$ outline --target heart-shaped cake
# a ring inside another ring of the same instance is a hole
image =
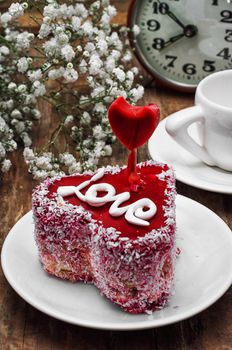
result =
[[[142,185],[138,192],[131,192],[128,181],[126,167],[121,168],[108,166],[101,169],[95,174],[90,172],[86,173],[47,179],[36,188],[33,193],[33,211],[35,226],[35,238],[39,251],[39,255],[45,271],[58,277],[72,281],[78,281],[91,282],[108,298],[128,312],[135,313],[147,312],[162,307],[170,294],[173,276],[173,267],[175,256],[175,180],[173,172],[166,164],[150,161],[138,164],[136,169],[140,176]]]

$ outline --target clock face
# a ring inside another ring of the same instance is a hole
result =
[[[210,74],[217,71],[232,68],[232,0],[139,0],[135,0],[132,5],[129,17],[130,26],[137,24],[140,28],[140,34],[134,38],[133,42],[135,46],[137,55],[141,62],[150,73],[160,80],[165,82],[172,86],[188,91],[193,90],[201,79]]]

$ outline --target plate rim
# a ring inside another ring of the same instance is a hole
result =
[[[231,193],[232,195],[232,185],[230,190],[229,185],[225,185],[225,186],[210,182],[203,180],[202,179],[200,183],[194,183],[194,184],[190,181],[188,181],[188,177],[185,176],[181,174],[178,169],[175,168],[175,163],[169,161],[171,160],[167,159],[163,159],[165,158],[157,152],[157,159],[156,158],[152,156],[152,150],[151,152],[153,140],[155,140],[157,131],[161,132],[165,131],[164,132],[165,137],[170,137],[165,128],[165,126],[167,119],[171,116],[167,116],[159,122],[158,126],[153,133],[149,139],[148,142],[147,146],[150,157],[154,160],[158,160],[169,163],[174,169],[176,177],[177,180],[192,187],[197,188],[203,190],[230,195]],[[186,152],[187,152],[193,157],[200,162],[206,167],[210,168],[210,166],[206,165],[193,155],[182,147]],[[177,146],[181,147],[177,144],[175,140],[173,138],[173,143],[174,141]],[[188,166],[186,166],[187,170]]]
[[[202,302],[198,307],[194,306],[187,310],[176,315],[168,316],[162,319],[148,320],[135,323],[130,322],[126,323],[114,322],[109,325],[105,322],[84,321],[80,318],[71,316],[63,313],[58,310],[55,313],[52,308],[50,309],[46,306],[37,303],[23,291],[23,288],[19,286],[14,281],[7,267],[6,258],[7,247],[13,238],[15,230],[18,230],[17,226],[23,222],[27,216],[32,218],[32,211],[29,211],[18,220],[9,232],[4,241],[1,252],[1,264],[3,272],[7,280],[10,285],[22,299],[23,299],[38,310],[54,318],[74,325],[103,330],[118,330],[122,331],[139,330],[160,327],[179,322],[198,314],[209,307],[225,294],[226,291],[228,290],[232,283],[232,269],[230,275],[228,275],[222,286],[209,298],[207,302]],[[180,200],[187,200],[204,208],[220,222],[224,227],[223,231],[228,237],[232,244],[232,233],[229,227],[222,218],[220,218],[217,214],[207,207],[200,203],[188,197],[178,194],[177,197]]]

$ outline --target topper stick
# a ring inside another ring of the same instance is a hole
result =
[[[137,158],[137,148],[143,145],[149,138],[159,123],[160,112],[158,105],[152,104],[145,106],[135,106],[131,105],[121,96],[114,101],[109,108],[108,112],[108,116],[111,127],[116,136],[119,140],[130,152],[128,159],[127,170],[128,181],[130,184],[131,191],[138,191],[141,183],[140,177],[136,170]]]
[[[132,150],[131,150],[130,154],[129,154],[127,167],[128,181],[130,185],[130,190],[134,192],[138,192],[141,185],[142,185],[143,181],[142,182],[139,172],[138,174],[136,169],[137,161],[137,148],[136,148]]]
[[[135,149],[132,149],[128,157],[128,160],[127,167],[128,174],[129,176],[132,172],[136,173],[137,156],[137,148],[133,148]]]

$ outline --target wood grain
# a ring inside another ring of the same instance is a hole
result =
[[[71,349],[84,350],[211,350],[232,350],[232,288],[223,297],[212,306],[194,317],[179,323],[160,328],[141,331],[128,332],[102,331],[74,326],[54,319],[33,308],[17,295],[7,282],[1,270],[0,275],[0,350],[67,350]],[[13,162],[19,166],[1,179],[0,188],[1,208],[0,213],[0,244],[2,244],[11,227],[16,223],[18,219],[31,209],[31,191],[36,183],[28,173],[20,152],[16,152],[12,157]],[[232,229],[232,200],[231,196],[200,190],[178,182],[177,187],[179,193],[196,200],[214,210]],[[180,93],[158,87],[146,89],[143,104],[155,102],[160,105],[163,118],[175,111],[193,104],[193,95],[184,95]],[[52,125],[52,112],[45,104],[41,103],[40,108],[43,112],[43,120],[36,129],[35,136],[37,143],[41,144],[46,136],[47,131]],[[126,151],[117,144],[113,157],[108,161],[113,164],[117,163],[122,164],[126,161]],[[112,2],[118,7],[120,23],[125,22],[129,1],[121,1]],[[145,160],[148,156],[147,148],[143,147],[139,153],[140,160]],[[10,2],[6,1],[0,4],[5,6]],[[29,25],[25,20],[24,25]]]

